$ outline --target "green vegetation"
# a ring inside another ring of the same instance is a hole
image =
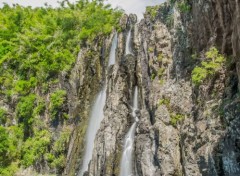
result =
[[[52,144],[53,148],[51,152],[52,153],[48,153],[44,154],[44,156],[49,163],[52,168],[56,168],[60,170],[64,168],[66,160],[66,156],[65,155],[68,142],[69,142],[71,130],[67,128],[65,130],[64,128],[60,135],[58,139]]]
[[[172,124],[175,128],[177,124],[177,123],[185,118],[184,115],[180,114],[176,114],[172,113],[170,115],[171,121],[170,119],[171,126]]]
[[[149,52],[153,52],[154,50],[154,48],[150,47],[148,49]]]
[[[165,98],[160,100],[159,101],[159,105],[166,105],[168,108],[170,105],[170,99]]]
[[[54,9],[50,7],[32,9],[30,6],[25,8],[18,5],[12,8],[6,5],[0,10],[0,36],[1,40],[0,45],[0,84],[4,86],[5,89],[0,91],[3,93],[11,95],[16,94],[24,95],[29,93],[36,85],[57,77],[58,73],[63,70],[68,71],[72,66],[76,59],[80,44],[84,44],[86,42],[90,42],[103,35],[109,34],[114,26],[116,26],[121,13],[120,11],[115,11],[104,5],[99,1],[88,2],[83,0],[75,5]],[[17,81],[12,84],[17,77]]]
[[[24,130],[24,133],[25,137],[31,136],[33,131],[32,130],[32,125],[34,120],[33,117],[33,110],[35,106],[35,103],[36,95],[32,94],[29,95],[25,97],[22,97],[17,105],[16,111],[17,113],[16,115],[18,119],[19,123],[21,123]]]
[[[18,167],[18,163],[19,161],[15,159],[21,157],[20,154],[21,153],[19,149],[20,149],[23,138],[23,133],[22,128],[16,126],[8,127],[1,127],[0,125],[0,175],[8,176],[12,176],[17,171]]]
[[[173,108],[172,108],[170,103],[170,99],[166,98],[162,98],[164,99],[160,99],[159,102],[159,106],[161,105],[165,105],[168,110],[170,114],[170,124],[175,127],[177,126],[178,122],[184,119],[186,117],[182,114],[181,114],[174,112]]]
[[[151,20],[154,20],[156,17],[158,13],[159,7],[160,6],[148,6],[147,8],[146,6],[146,11],[149,15],[150,13]]]
[[[0,125],[4,125],[6,123],[7,119],[6,117],[7,113],[5,109],[0,107]]]
[[[151,78],[152,82],[156,77],[156,74],[154,73],[151,74]]]
[[[162,53],[160,53],[157,58],[158,62],[161,63],[163,61],[164,57]]]
[[[196,60],[198,56],[197,57],[197,53],[195,53],[191,55],[191,59],[194,60]]]
[[[0,165],[1,165],[5,164],[3,162],[7,156],[8,151],[10,143],[9,138],[7,132],[5,128],[0,126],[0,142],[1,140],[0,147]]]
[[[30,166],[36,161],[42,157],[47,151],[50,144],[50,142],[51,136],[49,132],[45,130],[44,130],[37,132],[32,138],[28,138],[25,142],[21,152],[22,156],[22,164],[25,166]]]
[[[196,85],[200,85],[204,80],[210,76],[212,76],[219,72],[223,65],[226,60],[224,56],[218,53],[220,52],[214,47],[211,47],[207,53],[206,51],[206,60],[202,61],[200,66],[197,66],[193,69],[192,74],[192,82]]]
[[[66,91],[64,90],[57,90],[51,94],[50,97],[50,109],[49,107],[50,113],[52,118],[54,119],[61,108],[66,98]]]
[[[179,2],[178,1],[177,6],[180,11],[180,12],[185,13],[189,12],[191,10],[191,6],[189,5],[188,0],[183,0]]]
[[[77,57],[80,48],[97,41],[101,42],[102,38],[110,33],[113,28],[119,29],[118,22],[123,11],[111,9],[110,5],[104,5],[101,0],[90,1],[84,0],[80,0],[75,4],[71,4],[67,1],[61,2],[61,7],[55,8],[48,6],[38,8],[24,7],[17,5],[11,7],[5,4],[0,10],[0,94],[7,101],[14,112],[10,112],[4,107],[0,107],[0,175],[11,176],[17,171],[19,167],[27,167],[38,163],[42,163],[47,157],[48,165],[53,168],[60,169],[64,167],[66,154],[65,150],[71,130],[59,135],[57,139],[54,135],[47,130],[52,121],[60,114],[63,120],[69,118],[67,112],[60,113],[66,100],[66,91],[58,89],[59,75],[62,72],[68,73],[73,66]],[[43,118],[44,112],[50,112],[50,121],[46,123],[47,117]]]
[[[166,68],[162,67],[160,69],[159,67],[158,73],[159,74],[157,74],[159,79],[161,79],[162,75],[163,76],[165,69]]]
[[[174,17],[173,13],[169,13],[166,18],[166,23],[167,27],[172,28],[174,24]]]
[[[172,5],[178,0],[170,0],[170,4]]]

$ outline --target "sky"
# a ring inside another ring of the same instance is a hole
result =
[[[151,6],[159,4],[165,1],[166,0],[107,0],[105,1],[113,5],[111,6],[114,7],[120,7],[125,10],[126,14],[133,13],[137,14],[138,18],[142,18],[144,16],[142,15],[145,10],[146,5],[147,6]],[[45,2],[46,2],[54,7],[58,6],[58,3],[56,3],[60,0],[0,0],[0,7],[2,6],[4,2],[10,4],[17,3],[24,6],[29,6],[36,7],[43,6]],[[75,2],[77,0],[68,0],[71,2]]]

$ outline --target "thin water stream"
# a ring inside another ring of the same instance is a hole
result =
[[[125,55],[132,54],[131,47],[131,33],[132,27],[131,27],[128,33],[126,41]]]
[[[116,58],[116,52],[118,40],[118,36],[119,35],[115,34],[113,39],[111,48],[110,52],[110,56],[108,66],[113,65],[114,65],[116,61],[115,62]]]
[[[91,114],[86,136],[86,148],[83,160],[83,163],[79,173],[79,176],[83,176],[84,172],[88,170],[88,165],[92,157],[93,150],[94,146],[94,142],[95,138],[97,132],[100,127],[100,124],[103,118],[104,118],[104,114],[103,109],[105,104],[106,98],[106,89],[104,88],[97,96],[96,100],[94,103]]]
[[[138,120],[138,118],[136,114],[136,112],[138,109],[138,90],[137,85],[135,88],[133,102],[133,110],[132,114],[135,119],[135,121],[132,125],[130,129],[125,138],[124,147],[121,163],[120,172],[120,176],[133,176],[133,158],[134,144],[135,132]]]

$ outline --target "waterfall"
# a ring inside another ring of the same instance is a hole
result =
[[[131,27],[128,33],[127,37],[126,42],[125,55],[132,54],[131,49],[131,42],[130,44],[131,40],[131,31],[132,27]]]
[[[110,56],[108,66],[116,64],[115,63],[116,53],[117,43],[118,41],[117,34],[115,34],[113,40],[112,39],[112,44],[110,52]]]
[[[83,163],[78,175],[81,176],[83,176],[84,172],[86,172],[88,169],[88,165],[92,157],[93,150],[94,146],[94,142],[95,138],[97,132],[100,127],[100,124],[102,120],[104,117],[103,109],[105,104],[106,98],[106,88],[104,88],[97,96],[97,97],[92,108],[92,110],[90,116],[90,120],[88,126],[86,137],[86,148],[83,160]]]
[[[103,109],[105,104],[106,98],[106,88],[104,88],[97,96],[91,111],[90,118],[86,135],[86,148],[83,160],[83,163],[80,169],[78,176],[83,176],[84,172],[86,172],[88,169],[89,162],[91,161],[94,147],[94,142],[96,134],[104,117],[104,114]],[[117,44],[118,40],[117,37],[117,33],[116,33],[112,41],[112,45],[111,47],[108,66],[113,65],[115,64],[116,52]]]
[[[138,118],[136,114],[136,110],[138,110],[138,88],[136,85],[134,92],[133,103],[133,107],[132,114],[135,119],[135,121],[138,121]]]
[[[136,114],[136,110],[138,110],[138,90],[137,85],[135,88],[133,102],[133,109],[132,114],[135,119],[135,121],[131,127],[125,138],[123,154],[121,162],[120,172],[120,176],[133,176],[133,166],[132,159],[133,161],[133,156],[132,156],[134,148],[134,144],[135,130],[137,125],[138,119],[137,115]]]

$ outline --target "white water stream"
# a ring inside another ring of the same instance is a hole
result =
[[[83,160],[83,163],[78,174],[78,176],[83,176],[84,172],[86,172],[88,169],[89,162],[91,161],[94,147],[94,142],[96,135],[97,132],[100,127],[101,121],[102,121],[104,117],[104,113],[103,109],[105,104],[106,98],[106,88],[105,88],[98,94],[91,111],[90,118],[86,135],[86,143],[85,148],[86,148]],[[111,48],[110,52],[110,56],[108,66],[116,64],[115,63],[116,52],[117,44],[117,35],[116,33],[113,39]],[[103,86],[106,87],[106,86],[107,85]]]
[[[95,138],[97,132],[100,127],[100,124],[103,118],[104,118],[104,114],[103,109],[105,104],[106,98],[106,89],[104,88],[97,96],[96,100],[93,105],[91,114],[90,115],[90,120],[88,126],[86,137],[86,144],[85,148],[86,148],[83,160],[83,162],[82,166],[78,175],[81,176],[83,176],[84,172],[86,172],[88,169],[88,165],[92,157],[93,150],[94,146],[94,142]]]
[[[118,38],[117,34],[115,34],[113,39],[111,48],[110,52],[110,56],[108,66],[113,65],[115,64],[116,52],[118,40],[117,36]]]
[[[132,54],[131,49],[131,42],[130,44],[131,40],[131,31],[132,27],[131,27],[128,33],[127,37],[126,42],[125,55]]]
[[[135,130],[137,125],[138,119],[137,115],[136,115],[135,111],[138,110],[138,89],[139,88],[135,87],[134,96],[133,106],[133,110],[132,114],[135,119],[135,121],[131,127],[125,138],[124,147],[121,163],[120,172],[120,176],[133,176],[133,158],[134,144]]]

